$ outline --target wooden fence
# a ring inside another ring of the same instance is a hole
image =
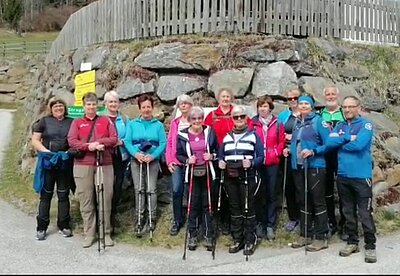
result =
[[[28,42],[25,41],[21,42],[9,42],[11,43],[4,42],[0,42],[0,56],[5,57],[21,56],[31,54],[45,54],[49,53],[52,43],[52,41],[42,40],[44,41]]]
[[[105,42],[184,34],[221,32],[244,33],[256,33],[277,34],[299,36],[312,36],[344,38],[359,41],[400,44],[400,2],[393,0],[100,0],[83,8],[72,15],[69,19],[53,44],[47,59],[56,58],[62,51],[75,49],[79,47]]]

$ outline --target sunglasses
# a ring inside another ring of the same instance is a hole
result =
[[[287,97],[288,102],[289,101],[294,101],[292,100],[297,101],[299,97]]]
[[[231,117],[235,120],[241,120],[246,118],[246,115],[235,115]]]

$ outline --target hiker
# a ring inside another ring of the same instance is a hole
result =
[[[314,107],[314,99],[308,95],[301,95],[298,100],[298,109],[300,113],[301,123],[296,126],[292,134],[290,149],[285,148],[284,152],[290,150],[291,156],[291,165],[294,172],[294,178],[296,189],[296,197],[299,199],[301,211],[300,228],[300,235],[298,239],[292,243],[292,248],[297,248],[305,246],[307,251],[315,252],[327,248],[328,219],[327,214],[325,196],[326,164],[324,155],[326,151],[325,143],[329,135],[329,129],[327,123],[323,121],[321,117],[313,111]],[[312,239],[315,233],[315,240]],[[312,232],[312,226],[315,231]]]
[[[279,170],[282,174],[282,179],[286,178],[286,183],[283,185],[285,189],[283,192],[282,197],[286,196],[286,204],[289,221],[287,223],[285,227],[286,231],[290,232],[295,230],[299,223],[300,218],[300,214],[299,199],[296,198],[296,191],[293,174],[294,173],[292,168],[290,165],[290,160],[291,156],[290,155],[284,155],[284,158],[281,158],[280,166]],[[298,109],[298,99],[301,93],[298,88],[294,88],[287,91],[287,98],[288,108],[282,111],[278,115],[278,122],[282,123],[284,126],[286,142],[286,147],[289,148],[294,127],[300,122],[300,113]],[[284,152],[289,153],[289,150]],[[278,183],[282,183],[281,181],[278,181]]]
[[[135,191],[135,199],[136,209],[138,214],[136,220],[136,230],[137,236],[141,236],[147,231],[146,224],[147,223],[146,214],[149,222],[149,228],[151,232],[155,231],[157,211],[157,182],[160,165],[160,159],[166,148],[166,137],[163,124],[153,116],[154,100],[150,95],[144,94],[138,97],[137,102],[140,112],[140,116],[130,121],[128,125],[125,137],[125,147],[133,158],[131,162],[131,168]]]
[[[274,106],[272,98],[268,96],[262,96],[257,101],[257,115],[253,117],[249,126],[249,130],[255,130],[256,133],[260,138],[262,142],[264,151],[264,162],[259,170],[262,183],[262,187],[258,194],[258,198],[265,198],[265,205],[259,204],[257,207],[258,219],[262,224],[266,234],[267,239],[271,240],[275,239],[275,235],[274,230],[276,222],[277,213],[276,204],[276,191],[275,189],[278,170],[283,150],[285,146],[285,133],[283,124],[277,121],[277,117],[271,113],[274,108]]]
[[[365,262],[374,264],[377,260],[376,251],[376,229],[372,213],[372,155],[371,150],[373,134],[373,130],[372,123],[360,115],[360,100],[354,96],[349,96],[344,98],[342,105],[343,112],[345,117],[346,122],[339,122],[328,139],[327,148],[338,148],[338,168],[337,185],[345,219],[345,229],[348,236],[346,247],[340,250],[339,255],[345,257],[349,256],[353,253],[359,252],[358,216],[362,224],[365,246]]]
[[[215,133],[211,127],[203,125],[204,117],[204,112],[202,108],[195,106],[189,111],[188,119],[190,123],[190,127],[184,129],[179,132],[178,139],[177,152],[176,156],[181,164],[185,164],[186,168],[185,173],[186,183],[192,183],[192,189],[188,199],[191,203],[189,208],[188,227],[189,235],[188,250],[195,250],[199,241],[198,232],[198,221],[202,215],[202,221],[204,228],[204,244],[208,251],[212,251],[214,232],[213,225],[211,199],[211,183],[215,176],[213,160],[216,160],[218,149],[218,142]],[[193,179],[188,178],[193,177]]]
[[[50,208],[55,186],[57,185],[58,208],[57,225],[61,234],[65,237],[72,237],[72,232],[70,222],[70,204],[69,197],[70,189],[74,187],[74,182],[72,174],[72,168],[73,164],[72,159],[67,155],[65,160],[59,160],[49,167],[50,161],[56,153],[65,153],[69,148],[67,137],[68,132],[72,123],[72,119],[67,117],[67,106],[64,100],[58,98],[54,98],[49,100],[48,109],[48,114],[33,124],[32,131],[33,131],[31,144],[38,153],[38,155],[42,161],[37,162],[38,166],[43,164],[43,167],[37,167],[37,173],[42,174],[41,185],[44,185],[38,191],[40,194],[40,199],[37,218],[36,240],[45,240],[47,235],[47,231],[50,221]],[[35,173],[35,179],[38,174]]]
[[[229,253],[236,253],[244,248],[243,255],[252,255],[255,250],[257,242],[256,229],[255,204],[255,193],[257,189],[257,184],[255,178],[255,171],[260,167],[263,162],[264,156],[263,145],[260,139],[253,130],[248,129],[247,117],[244,106],[236,106],[232,109],[231,114],[234,124],[233,130],[226,135],[220,148],[218,157],[220,170],[225,170],[224,177],[228,194],[231,218],[231,231],[233,239],[233,243],[229,248]]]
[[[173,221],[170,230],[170,236],[176,236],[184,223],[184,217],[185,211],[183,207],[183,201],[185,188],[184,183],[185,164],[183,164],[176,158],[177,148],[178,132],[189,127],[190,123],[188,119],[189,112],[193,105],[193,101],[190,96],[183,94],[178,97],[176,101],[176,109],[179,109],[181,115],[171,121],[167,139],[166,152],[165,157],[168,168],[172,175],[171,179],[172,183],[171,187],[172,193],[172,199]]]
[[[113,246],[114,242],[111,238],[111,225],[110,220],[112,205],[114,174],[112,163],[112,153],[118,142],[118,137],[114,126],[108,117],[97,115],[98,98],[95,93],[91,92],[85,94],[82,98],[84,110],[84,115],[82,118],[74,119],[68,134],[68,144],[74,149],[84,153],[84,156],[74,157],[74,177],[76,184],[76,193],[79,200],[85,238],[83,242],[83,248],[89,248],[96,240],[96,221],[100,221],[96,213],[104,212],[104,225],[105,227],[104,246]],[[96,199],[98,192],[94,181],[97,167],[96,163],[97,154],[101,154],[101,161],[100,165],[103,172],[103,183],[104,209],[100,211],[100,206],[96,206],[100,199]]]
[[[122,114],[119,109],[120,107],[119,94],[115,91],[111,90],[111,91],[105,93],[104,98],[104,103],[107,111],[107,115],[113,124],[117,132],[118,138],[117,144],[112,152],[113,167],[114,173],[114,177],[113,194],[112,203],[111,218],[112,232],[114,232],[115,227],[120,226],[116,216],[117,212],[117,208],[121,198],[122,190],[122,186],[127,166],[130,160],[130,156],[126,149],[124,145],[124,140],[126,132],[126,127],[129,122],[128,116]]]
[[[341,206],[339,204],[339,208],[341,217],[338,225],[336,218],[334,194],[335,180],[337,173],[337,150],[332,150],[325,153],[326,167],[326,195],[325,193],[327,207],[329,227],[330,231],[330,235],[333,236],[337,232],[339,232],[341,239],[346,239],[343,234],[344,218]],[[320,112],[323,120],[328,124],[331,131],[334,129],[338,122],[344,122],[344,117],[342,109],[339,104],[338,98],[339,96],[339,91],[338,87],[331,85],[324,88],[323,94],[325,98],[325,106]]]

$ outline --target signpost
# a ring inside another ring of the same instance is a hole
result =
[[[75,89],[74,93],[75,99],[74,106],[81,106],[83,105],[82,100],[83,95],[87,93],[88,92],[95,92],[95,70],[91,70],[83,73],[81,73],[75,76]]]
[[[68,117],[75,119],[75,118],[79,118],[83,117],[84,113],[84,109],[83,106],[68,106]],[[106,108],[104,107],[98,107],[97,112],[98,115],[106,115]]]

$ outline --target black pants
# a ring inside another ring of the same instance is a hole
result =
[[[57,184],[58,210],[57,219],[57,225],[60,230],[65,229],[65,228],[70,229],[70,204],[69,200],[70,186],[72,179],[72,165],[70,170],[61,170],[59,169],[45,170],[44,181],[44,185],[42,190],[40,193],[40,197],[39,208],[37,218],[37,231],[42,230],[47,230],[50,220],[50,212],[51,202],[56,182]]]
[[[214,233],[212,217],[208,209],[211,208],[211,178],[210,181],[210,200],[208,194],[207,180],[206,175],[202,177],[193,177],[193,185],[191,194],[189,195],[191,202],[189,213],[188,223],[189,233],[190,237],[196,237],[198,234],[198,225],[200,222],[203,223],[204,231],[204,235],[207,237],[213,237]],[[202,217],[200,220],[200,215]]]
[[[120,201],[122,193],[122,186],[124,179],[128,163],[129,163],[129,159],[124,161],[123,161],[119,150],[117,150],[115,155],[114,153],[113,156],[113,161],[114,177],[113,192],[112,205],[111,218],[111,222],[115,227],[114,223],[115,215],[117,212],[117,207]]]
[[[305,174],[304,169],[298,168],[294,172],[296,187],[296,194],[298,197],[300,204],[301,215],[300,224],[300,235],[304,237],[306,233],[305,230],[305,223],[307,219],[307,237],[311,237],[315,233],[315,238],[319,240],[325,239],[325,237],[328,232],[328,220],[325,197],[325,187],[326,173],[325,169],[308,169],[307,174],[307,207],[305,204]],[[314,222],[314,233],[311,232],[312,228]]]
[[[275,227],[277,213],[276,202],[277,204],[276,185],[276,181],[278,170],[278,165],[268,166],[263,165],[259,171],[259,176],[261,179],[261,184],[258,191],[256,194],[255,204],[257,221],[262,223],[266,227]]]
[[[228,194],[226,187],[226,182],[223,184],[221,188],[220,209],[218,213],[218,217],[219,221],[220,224],[224,224],[230,226],[231,221],[230,220],[230,208]],[[216,175],[216,178],[213,183],[213,208],[214,212],[216,212],[218,203],[219,191],[221,176],[221,170],[216,166],[214,166],[215,171]]]
[[[257,186],[254,173],[250,170],[247,177],[247,185],[245,185],[245,175],[243,171],[240,174],[238,178],[233,178],[226,175],[225,177],[227,193],[228,192],[231,217],[231,231],[234,241],[241,242],[248,244],[253,244],[256,238],[255,233],[256,224],[255,209],[255,198],[254,194],[256,190]],[[245,209],[246,197],[248,191],[247,202],[247,210]]]
[[[358,215],[360,218],[364,234],[365,249],[375,249],[376,238],[375,236],[376,230],[374,221],[372,215],[372,184],[371,179],[359,179],[340,177],[340,175],[337,179],[339,193],[343,208],[343,212],[346,220],[345,225],[346,232],[349,236],[348,241],[347,239],[348,244],[358,244],[359,241],[358,236]]]

